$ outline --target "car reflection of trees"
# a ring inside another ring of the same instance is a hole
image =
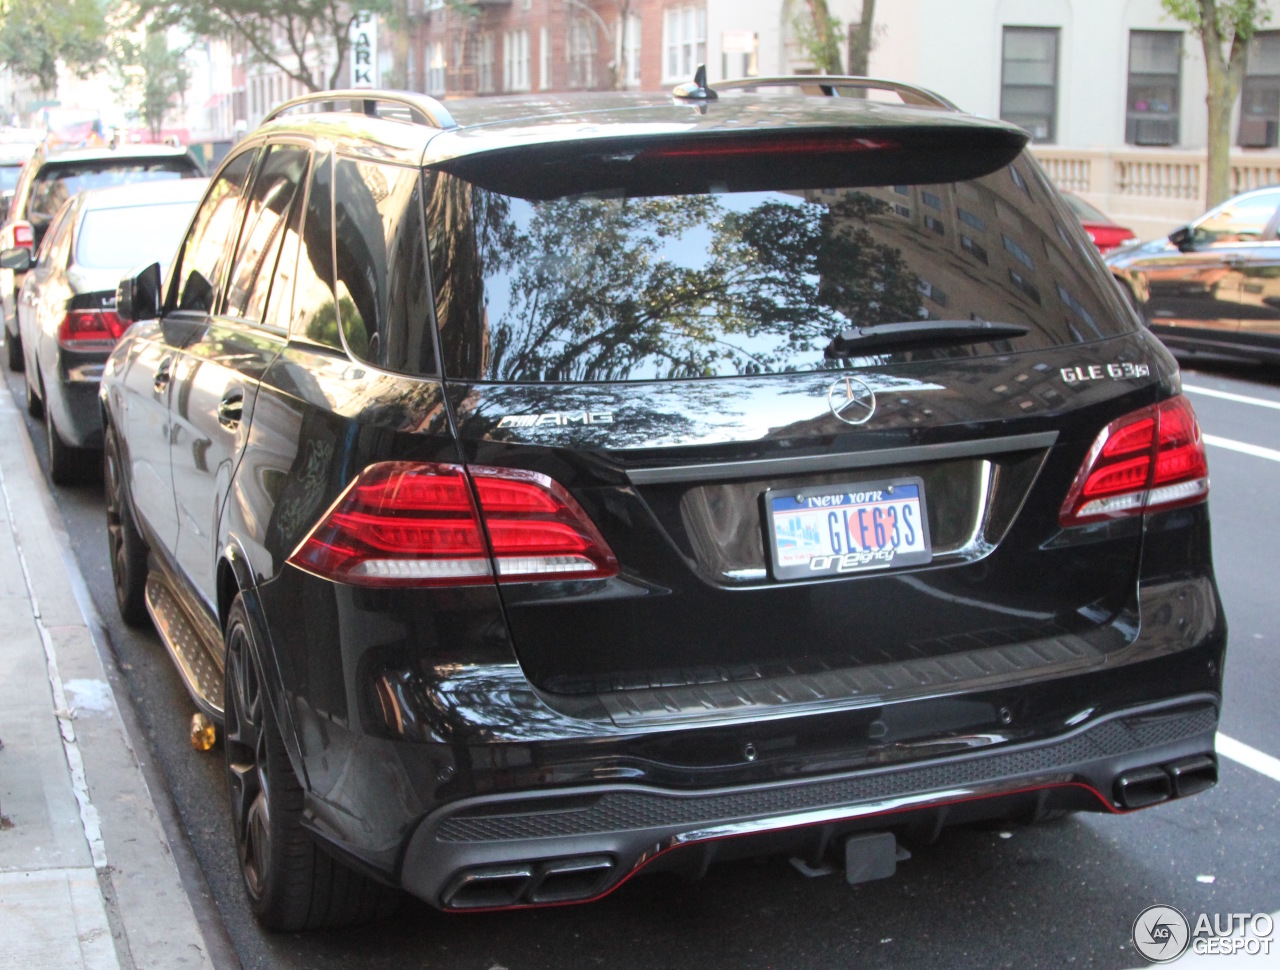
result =
[[[437,173],[428,192],[428,221],[433,228],[432,261],[448,373],[508,381],[611,381],[756,374],[815,366],[829,340],[844,327],[919,318],[921,311],[920,284],[896,247],[879,243],[868,227],[870,217],[884,212],[886,204],[862,192],[845,192],[825,203],[773,197],[741,210],[714,194],[640,198],[565,198],[533,203],[505,197]],[[475,341],[477,331],[489,341],[484,354],[452,362],[449,348]],[[705,248],[705,258],[690,258],[690,247]]]

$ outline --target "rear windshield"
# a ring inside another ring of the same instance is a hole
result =
[[[48,225],[64,203],[72,196],[82,191],[146,181],[169,180],[201,176],[201,174],[190,160],[184,157],[154,159],[110,159],[47,166],[36,176],[28,209],[28,218],[34,227],[40,228]]]
[[[11,191],[15,188],[22,169],[22,163],[0,163],[0,191]]]
[[[89,210],[83,217],[76,240],[75,264],[91,269],[127,269],[152,262],[168,266],[196,207],[196,201]]]
[[[852,327],[927,319],[1002,322],[1028,326],[1027,336],[990,343],[912,351],[914,357],[970,356],[1039,349],[1115,336],[1136,326],[1076,223],[1027,155],[980,178],[936,184],[824,184],[780,189],[697,186],[694,192],[611,189],[536,199],[490,188],[454,174],[428,170],[424,193],[435,301],[448,377],[510,382],[632,381],[806,371],[866,364],[826,354],[835,336]]]

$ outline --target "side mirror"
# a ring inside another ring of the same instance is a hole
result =
[[[116,315],[123,321],[127,323],[158,318],[160,314],[162,283],[159,264],[153,263],[120,280],[116,295]]]
[[[31,265],[31,250],[26,247],[19,246],[0,251],[0,268],[9,269],[18,272],[27,272]]]
[[[1186,252],[1191,251],[1194,247],[1194,229],[1190,226],[1184,226],[1174,230],[1169,234],[1168,239],[1172,243],[1181,251]]]

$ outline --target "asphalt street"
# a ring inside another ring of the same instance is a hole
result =
[[[243,901],[230,833],[221,748],[197,754],[186,740],[193,707],[155,634],[125,629],[116,614],[107,559],[100,471],[87,468],[82,484],[55,491],[81,569],[106,627],[120,672],[150,750],[138,752],[159,768],[239,959],[246,968],[462,968],[522,970],[573,967],[637,968],[1028,967],[1132,967],[1145,965],[1130,942],[1130,927],[1141,910],[1160,902],[1188,914],[1280,911],[1280,778],[1266,775],[1253,752],[1280,758],[1277,586],[1280,518],[1280,375],[1261,367],[1185,370],[1183,379],[1209,440],[1215,561],[1231,630],[1222,733],[1244,746],[1231,749],[1257,768],[1223,757],[1221,784],[1207,793],[1123,818],[1090,814],[1040,826],[949,830],[936,845],[918,849],[891,880],[850,888],[838,875],[806,880],[783,859],[720,864],[698,883],[660,875],[635,879],[601,903],[536,912],[466,916],[444,915],[408,899],[386,923],[351,931],[281,936],[260,932]],[[27,419],[41,462],[46,460],[43,426]],[[8,374],[9,390],[23,408],[23,378]]]

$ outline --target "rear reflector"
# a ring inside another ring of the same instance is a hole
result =
[[[34,237],[32,225],[28,222],[16,222],[13,227],[14,247],[34,248]]]
[[[1188,399],[1178,395],[1152,407],[1140,409],[1111,422],[1097,437],[1070,490],[1059,514],[1062,526],[1073,526],[1205,501],[1209,486],[1207,462],[1203,441],[1194,411]]]
[[[57,337],[59,344],[65,348],[72,348],[89,343],[115,344],[126,328],[124,323],[113,310],[73,310],[68,312],[58,326]]]
[[[431,463],[384,462],[367,467],[290,557],[289,563],[336,582],[373,586],[439,586],[509,581],[607,577],[617,574],[617,561],[591,521],[563,487],[545,476],[525,471]]]

